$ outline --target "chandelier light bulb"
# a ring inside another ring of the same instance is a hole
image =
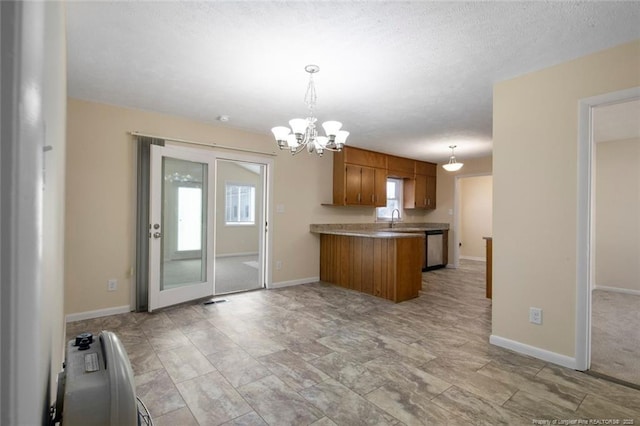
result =
[[[308,124],[308,121],[304,119],[298,118],[289,121],[289,123],[294,134],[304,134]]]
[[[286,138],[287,146],[293,150],[295,150],[298,146],[299,144],[295,134],[290,134],[286,136]]]
[[[337,121],[327,121],[322,124],[323,128],[327,137],[331,138],[331,137],[335,138],[335,137],[342,126],[342,123],[341,123]]]

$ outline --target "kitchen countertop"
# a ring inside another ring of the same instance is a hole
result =
[[[367,223],[363,224],[310,224],[310,232],[320,234],[338,235],[371,238],[424,238],[424,231],[443,230],[449,230],[449,224],[445,223],[395,223],[392,229],[390,223]]]

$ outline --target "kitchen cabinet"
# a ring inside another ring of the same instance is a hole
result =
[[[421,268],[424,250],[424,239],[400,234],[392,237],[356,236],[321,234],[320,239],[320,280],[346,288],[394,301],[400,302],[417,297],[422,286],[422,277]]]
[[[415,165],[416,161],[411,159],[389,155],[387,158],[387,162],[388,176],[396,178],[409,179],[414,177],[415,171]]]
[[[363,206],[382,207],[386,206],[386,180],[387,176],[386,163],[386,156],[383,154],[351,147],[346,147],[340,152],[334,153],[333,179],[333,205]]]
[[[433,163],[415,161],[415,173],[413,178],[405,180],[404,191],[404,209],[436,209],[436,179],[437,165]]]
[[[384,154],[352,147],[346,147],[340,152],[335,152],[333,158],[333,206],[361,206],[386,207],[386,183],[387,177],[402,178],[404,182],[404,209],[436,209],[436,176],[437,166],[433,163],[418,161],[407,158]]]

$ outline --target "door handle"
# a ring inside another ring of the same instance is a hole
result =
[[[154,232],[153,235],[153,237],[157,239],[160,238],[161,238],[162,234],[159,232]]]

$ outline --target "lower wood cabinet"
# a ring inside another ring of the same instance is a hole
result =
[[[422,265],[424,256],[425,244],[423,238],[408,237],[402,238],[377,238],[322,234],[321,239],[320,268],[320,280],[347,288],[398,302],[417,297],[422,285]]]

